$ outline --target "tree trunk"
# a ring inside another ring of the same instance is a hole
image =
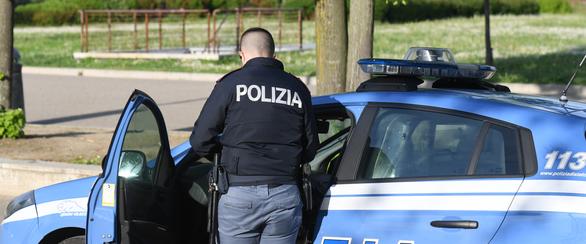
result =
[[[484,0],[484,5],[485,25],[485,46],[486,50],[485,63],[488,65],[493,65],[493,56],[491,44],[490,27],[490,0]]]
[[[319,95],[337,93],[345,91],[345,86],[347,43],[347,38],[345,12],[345,0],[318,0],[316,4],[316,34],[317,68],[317,92]]]
[[[358,87],[360,83],[370,78],[370,75],[362,72],[356,62],[362,58],[372,58],[373,42],[373,0],[362,0],[360,1],[350,1],[350,10],[348,26],[348,51],[347,58],[346,89],[348,91],[353,91]]]
[[[11,108],[11,87],[12,73],[13,35],[13,26],[12,22],[13,10],[13,0],[0,0],[0,71],[3,75],[2,79],[0,79],[0,106],[7,108]]]

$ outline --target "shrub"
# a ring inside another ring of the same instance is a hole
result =
[[[400,4],[395,5],[386,0],[375,0],[375,19],[390,22],[407,22],[438,19],[453,17],[469,17],[475,15],[480,15],[484,13],[483,8],[483,0],[426,0],[408,1],[406,5]],[[494,14],[535,14],[539,13],[539,6],[537,0],[491,0],[491,12]]]
[[[315,0],[283,0],[282,5],[283,8],[302,8],[305,16],[305,18],[312,17],[315,11]]]
[[[512,14],[516,15],[535,14],[539,14],[540,7],[538,3],[534,0],[518,0],[514,1],[506,0],[491,0],[491,14]],[[482,8],[480,14],[485,14]]]
[[[15,10],[15,21],[17,24],[38,25],[59,25],[67,23],[78,23],[79,19],[78,10],[86,8],[101,8],[111,1],[104,1],[99,4],[100,2],[77,0],[46,0],[46,1],[19,6]]]
[[[24,113],[22,109],[15,109],[11,110],[0,110],[0,138],[11,138],[15,139],[24,136],[24,132],[23,129],[25,124],[25,120]]]
[[[17,6],[15,10],[15,22],[20,25],[58,25],[79,23],[79,16],[78,11],[81,9],[177,9],[181,8],[188,9],[201,9],[203,8],[211,10],[219,8],[235,8],[239,6],[250,7],[278,7],[277,0],[45,0],[43,1],[33,1],[27,4]],[[314,8],[314,0],[282,0],[282,7],[300,7],[312,13]]]
[[[572,7],[570,3],[566,0],[538,0],[541,14],[542,13],[567,13],[572,12]]]

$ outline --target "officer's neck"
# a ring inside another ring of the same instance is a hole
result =
[[[276,59],[269,57],[257,57],[252,59],[248,60],[242,68],[253,67],[263,66],[275,68],[283,70],[283,64],[279,61]]]
[[[260,59],[265,59],[274,58],[274,55],[273,57],[266,55],[256,54],[254,55],[243,55],[243,66],[247,64],[250,60],[257,59],[262,58]]]

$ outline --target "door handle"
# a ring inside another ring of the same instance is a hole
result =
[[[469,229],[477,229],[479,225],[480,224],[476,221],[470,220],[457,220],[453,221],[433,221],[431,222],[431,226],[439,228],[450,228]]]

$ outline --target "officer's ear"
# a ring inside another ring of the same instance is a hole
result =
[[[241,60],[242,65],[246,64],[245,63],[246,57],[245,58],[244,52],[240,51],[239,51],[239,55]]]

